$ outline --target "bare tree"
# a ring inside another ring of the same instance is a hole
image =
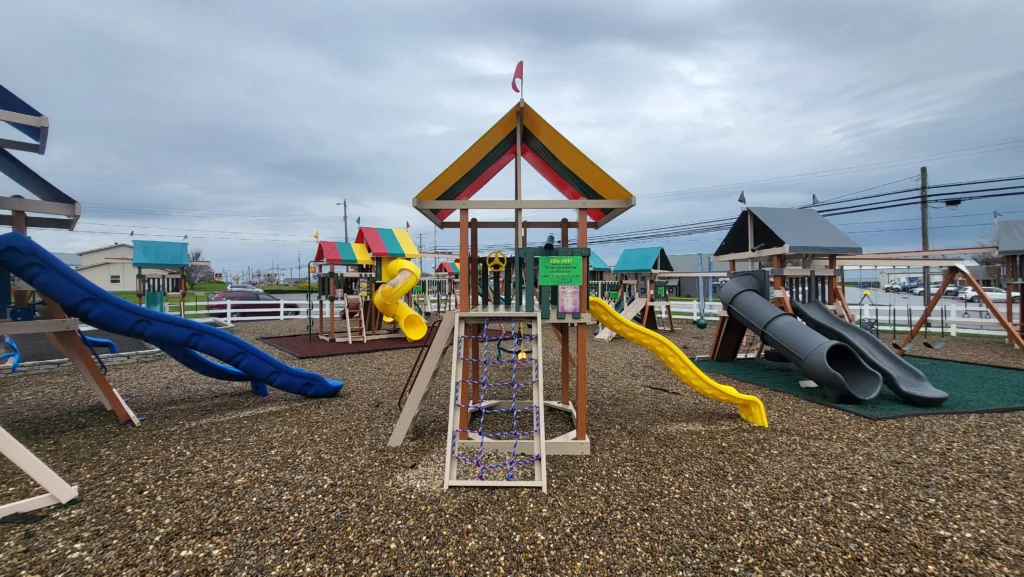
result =
[[[214,277],[214,271],[209,265],[199,262],[204,260],[202,248],[197,247],[189,250],[189,257],[190,265],[185,272],[185,279],[186,283],[190,289],[194,289],[196,284],[206,282],[210,280]]]

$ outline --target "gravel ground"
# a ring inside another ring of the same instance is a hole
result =
[[[742,383],[729,383],[764,400],[772,428],[762,430],[739,419],[732,407],[705,399],[678,382],[652,355],[620,338],[608,343],[589,342],[591,457],[553,457],[548,464],[549,494],[527,489],[441,491],[449,364],[444,363],[406,446],[389,450],[385,443],[398,414],[395,402],[416,350],[295,361],[268,346],[257,345],[282,359],[346,381],[338,399],[307,400],[273,390],[269,398],[253,397],[244,384],[209,381],[167,360],[113,368],[110,378],[146,422],[136,430],[116,425],[71,371],[0,381],[0,422],[62,476],[82,489],[82,503],[43,511],[44,520],[30,525],[0,525],[0,575],[245,575],[545,575],[894,575],[914,573],[952,575],[1020,574],[1024,560],[1024,466],[1021,459],[1024,413],[959,415],[874,422]],[[942,356],[975,361],[989,359],[1019,367],[1021,362],[997,340],[954,338]],[[7,502],[37,492],[8,462],[0,462],[0,500]],[[301,332],[305,321],[238,323],[242,338]],[[685,325],[673,337],[692,356],[706,353],[714,332]],[[558,344],[545,332],[547,398],[558,397]],[[567,427],[556,413],[549,413],[548,430]],[[645,385],[677,390],[679,395],[648,389]]]

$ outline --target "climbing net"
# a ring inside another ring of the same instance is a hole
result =
[[[525,327],[523,320],[486,318],[482,324],[482,329],[475,334],[464,335],[458,340],[457,358],[465,367],[481,366],[479,380],[472,379],[472,371],[463,371],[462,378],[455,382],[455,408],[473,412],[473,418],[466,427],[453,430],[452,457],[461,464],[475,470],[476,480],[483,480],[490,471],[502,471],[506,480],[515,480],[516,468],[532,464],[541,460],[541,454],[519,454],[519,441],[534,441],[540,430],[541,409],[535,387],[539,380],[539,361],[531,353],[538,336]],[[493,457],[485,450],[485,439],[500,440],[512,440],[512,448],[507,456]],[[457,440],[462,433],[471,433],[479,436],[479,444],[469,452],[460,452]],[[499,347],[510,341],[514,354],[501,357]],[[498,430],[485,432],[485,424]],[[479,391],[479,398],[473,399],[475,391]],[[467,397],[470,402],[461,402]]]

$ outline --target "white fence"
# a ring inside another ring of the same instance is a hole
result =
[[[998,321],[984,305],[966,304],[948,304],[935,308],[929,317],[930,325],[928,329],[929,333],[940,332],[942,321],[941,308],[945,308],[945,330],[951,337],[958,334],[995,335],[1003,334],[1003,330]],[[910,316],[907,315],[908,309],[904,306],[889,307],[885,306],[857,305],[849,307],[858,320],[866,318],[876,322],[880,332],[892,331],[894,324],[896,331],[908,332],[924,312],[926,307],[922,305],[909,307]],[[698,301],[671,301],[673,319],[695,320],[700,317]],[[719,301],[705,302],[704,316],[708,321],[717,322],[722,305]],[[1014,318],[1020,323],[1021,312],[1019,307],[1015,307]]]
[[[232,322],[297,319],[306,319],[309,305],[306,301],[260,302],[258,308],[252,308],[253,302],[226,301],[185,303],[186,318],[218,317]],[[1004,331],[984,305],[967,303],[963,304],[949,304],[938,307],[931,313],[929,332],[939,332],[942,319],[940,308],[945,308],[945,329],[952,337],[958,334],[997,335]],[[894,306],[855,305],[850,307],[857,319],[875,320],[880,332],[892,331],[894,324],[897,331],[908,331],[925,311],[925,305],[912,306],[908,307]],[[671,301],[673,319],[694,320],[700,317],[700,310],[698,301]],[[711,322],[717,322],[722,305],[716,301],[707,301],[704,305],[704,317]],[[315,319],[320,317],[320,302],[313,300],[310,314]],[[167,303],[165,307],[168,314],[179,315],[179,305]],[[433,300],[433,311],[441,310],[446,303]],[[343,318],[343,306],[335,306],[335,318]],[[1015,319],[1020,323],[1021,314],[1020,307],[1015,307]],[[659,315],[664,313],[663,303],[656,303]],[[329,316],[329,305],[325,300],[324,307],[325,318]]]

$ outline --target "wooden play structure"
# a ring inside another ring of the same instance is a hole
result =
[[[939,288],[930,300],[921,316],[915,323],[910,332],[901,343],[899,354],[904,354],[924,326],[928,323],[934,310],[948,286],[956,286],[957,278],[961,279],[973,290],[992,318],[972,321],[979,324],[996,323],[1005,331],[1008,342],[1024,353],[1024,316],[1018,311],[1016,320],[1014,313],[1014,297],[1020,297],[1024,288],[1024,273],[1021,268],[1024,263],[1024,220],[1000,222],[998,230],[999,245],[994,247],[981,247],[971,250],[976,253],[993,252],[1003,259],[1003,276],[1005,284],[1005,315],[992,300],[978,281],[973,277],[968,269],[958,262],[935,262],[934,258],[920,259],[924,263],[931,266],[947,266]],[[926,251],[930,253],[941,253],[941,251]]]
[[[665,287],[665,283],[656,280],[656,271],[672,272],[672,266],[662,246],[624,249],[612,271],[619,282],[617,293],[618,297],[613,304],[615,311],[641,325],[652,330],[674,330],[674,322],[671,315],[671,305]],[[607,342],[613,339],[616,335],[609,327],[602,327],[594,338],[599,341]],[[666,312],[665,326],[660,326],[658,322],[659,312]]]
[[[405,337],[411,340],[420,340],[428,332],[425,322],[414,310],[413,290],[419,285],[419,269],[409,259],[419,258],[420,254],[406,230],[360,227],[355,242],[318,241],[316,255],[309,264],[311,292],[313,288],[312,273],[317,275],[317,298],[319,302],[318,337],[329,342],[344,342],[351,344],[356,340],[364,342],[375,339]],[[384,301],[380,295],[401,280],[400,295],[396,292]],[[314,326],[310,305],[307,326],[311,340]],[[339,332],[338,322],[344,325]],[[312,294],[308,297],[311,306]],[[390,310],[381,310],[382,305]]]
[[[179,304],[179,316],[185,317],[185,305],[187,289],[186,271],[190,265],[187,243],[181,242],[151,241],[137,240],[133,242],[133,266],[137,269],[136,280],[138,305],[160,312],[165,312],[165,301],[167,297],[177,297]],[[145,274],[143,269],[165,269],[173,271],[176,275],[156,274]]]
[[[80,204],[40,176],[8,151],[15,150],[43,154],[46,148],[49,123],[48,118],[0,85],[0,121],[7,123],[29,138],[29,142],[0,139],[0,171],[38,199],[28,199],[21,196],[0,197],[0,224],[12,227],[14,231],[27,235],[29,228],[43,229],[74,230],[81,213]],[[37,295],[39,300],[33,301],[33,288],[4,270],[0,270],[0,300],[8,304],[0,309],[0,335],[44,333],[70,361],[107,410],[113,411],[119,422],[138,425],[140,421],[109,382],[79,335],[78,319],[68,317],[57,304],[44,295]],[[78,496],[78,488],[68,484],[0,426],[0,452],[48,492],[42,495],[0,506],[0,517],[33,511],[48,506],[70,502]]]
[[[814,210],[798,209],[748,207],[744,206],[742,212],[727,233],[710,261],[727,263],[729,272],[736,273],[737,262],[747,261],[749,270],[768,268],[773,290],[772,299],[776,306],[792,314],[791,298],[806,303],[814,297],[823,301],[840,317],[853,322],[853,316],[846,302],[844,288],[839,281],[841,270],[837,260],[844,255],[860,255],[864,250]],[[732,322],[723,310],[720,317],[709,358],[713,360],[732,360],[738,357],[742,348],[754,339],[740,323]],[[758,357],[763,353],[763,345],[758,340],[754,355],[743,355]]]
[[[549,455],[586,455],[591,451],[587,427],[587,324],[592,322],[587,303],[587,230],[603,226],[636,204],[633,196],[570,143],[521,99],[484,135],[413,199],[413,205],[437,227],[459,229],[461,274],[457,312],[445,315],[412,383],[388,444],[397,447],[404,441],[448,344],[453,345],[445,487],[462,485],[546,487],[545,459]],[[559,401],[544,402],[541,333],[547,324],[560,342],[561,381]],[[522,200],[521,164],[524,159],[565,196],[564,200]],[[516,174],[513,200],[472,200],[473,195],[506,165],[514,161]],[[478,231],[488,229],[513,230],[514,253],[479,256]],[[544,438],[544,419],[547,409],[568,413],[575,429],[554,439]],[[575,212],[574,219],[525,222],[522,211],[567,210]],[[482,415],[492,413],[512,416],[512,429],[496,434],[484,430]],[[513,212],[514,222],[472,218],[473,210],[505,210]],[[540,228],[556,231],[542,243],[530,244],[526,233]],[[486,466],[481,460],[485,451],[508,455],[506,459]],[[496,347],[509,348],[513,354],[497,356]],[[576,339],[576,357],[570,356],[570,341]],[[570,248],[570,231],[575,232],[575,246]],[[570,365],[576,364],[575,379],[571,377]],[[492,290],[479,290],[490,282]],[[516,476],[526,470],[527,479]],[[455,223],[447,220],[457,214]]]

